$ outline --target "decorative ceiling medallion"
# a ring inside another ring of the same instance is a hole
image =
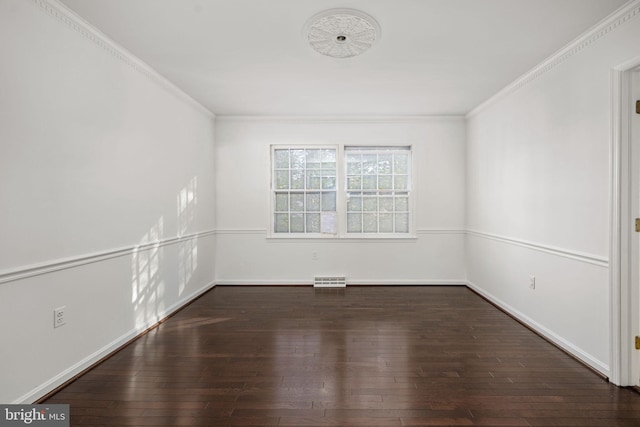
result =
[[[306,23],[304,34],[311,47],[321,54],[336,58],[348,58],[361,54],[370,48],[381,36],[380,28],[377,22],[370,16],[360,11],[349,9],[332,9],[320,13],[314,16]]]

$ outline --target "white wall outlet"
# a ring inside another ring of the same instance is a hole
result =
[[[62,326],[66,324],[66,306],[63,306],[58,308],[54,309],[54,328],[56,328]]]
[[[535,276],[531,275],[530,274],[529,288],[533,290],[535,290],[536,283],[535,280]]]
[[[316,261],[317,259],[318,261],[318,253],[315,251],[313,251],[312,254],[312,260]]]

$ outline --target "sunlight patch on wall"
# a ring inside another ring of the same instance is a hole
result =
[[[178,212],[177,213],[178,234],[179,238],[193,232],[193,227],[195,223],[197,204],[197,178],[195,175],[178,194],[177,201]],[[184,292],[198,266],[198,241],[197,237],[192,237],[180,244],[179,249],[179,295],[181,296]]]
[[[164,233],[164,220],[161,216],[157,221],[141,239],[139,244],[133,252],[132,259],[132,293],[131,300],[133,307],[135,323],[137,327],[143,327],[150,323],[156,322],[165,309],[164,300],[165,284],[160,278],[160,270],[163,263],[163,250],[160,243]],[[147,244],[156,242],[150,248]]]

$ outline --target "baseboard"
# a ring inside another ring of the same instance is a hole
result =
[[[462,279],[456,280],[391,280],[369,279],[359,279],[355,280],[347,278],[347,286],[438,286],[467,286],[467,281]],[[253,280],[219,280],[215,283],[220,286],[313,286],[313,279],[305,280]]]
[[[350,286],[466,286],[466,280],[391,280],[379,280],[374,279],[354,280],[347,279],[347,285]]]
[[[570,342],[537,322],[518,310],[491,294],[487,292],[472,282],[467,281],[467,287],[484,298],[509,315],[526,326],[539,335],[593,370],[604,377],[609,378],[610,374],[610,367],[605,363],[595,358]]]
[[[216,285],[221,286],[313,286],[313,279],[303,280],[251,280],[253,279],[245,280],[226,280],[216,280]]]
[[[216,286],[216,282],[212,282],[199,290],[180,300],[162,312],[154,319],[149,321],[144,324],[129,331],[103,347],[29,392],[12,402],[14,404],[30,404],[37,401],[57,389],[60,388],[68,382],[94,366],[133,340],[157,326],[163,321],[200,296]]]

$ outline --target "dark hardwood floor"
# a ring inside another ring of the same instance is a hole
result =
[[[640,426],[640,396],[631,390],[616,388],[464,287],[356,287],[316,290],[310,287],[217,287],[48,399],[47,403],[70,403],[72,426],[276,426],[431,426],[438,425],[531,426]]]

